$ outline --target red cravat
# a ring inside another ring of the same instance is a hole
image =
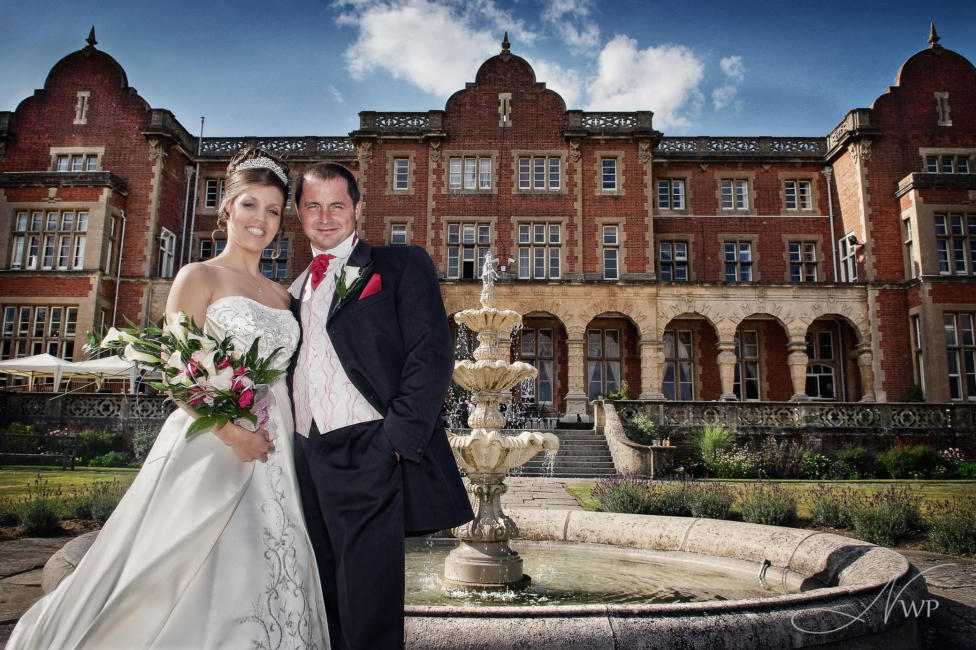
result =
[[[310,267],[310,273],[312,288],[314,291],[324,278],[328,270],[330,261],[336,257],[331,254],[319,254],[314,257]]]

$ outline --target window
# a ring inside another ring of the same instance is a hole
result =
[[[838,245],[840,257],[840,263],[841,281],[852,282],[857,282],[856,252],[857,240],[853,234],[849,234],[839,240]]]
[[[61,172],[98,171],[98,155],[94,154],[62,154],[56,156],[55,170]]]
[[[721,206],[723,210],[748,210],[748,180],[726,179],[721,181]]]
[[[554,393],[554,356],[553,329],[538,329],[526,328],[521,331],[520,356],[521,360],[532,365],[538,369],[538,374],[536,378],[522,381],[521,394],[523,402],[529,402],[539,404],[552,404]]]
[[[946,344],[950,399],[954,401],[963,400],[976,400],[976,340],[974,340],[974,313],[944,313],[945,340]]]
[[[836,374],[835,361],[836,356],[832,332],[820,330],[806,335],[808,361],[806,377],[806,395],[812,399],[833,400],[837,397],[835,378]]]
[[[393,189],[396,191],[405,191],[409,190],[409,158],[393,158]]]
[[[948,92],[935,92],[936,109],[937,117],[937,124],[940,126],[952,126],[952,122],[950,116],[949,96]]]
[[[595,400],[600,396],[620,389],[621,352],[620,345],[620,331],[616,329],[595,329],[587,331],[587,362],[588,396],[590,400]]]
[[[734,344],[736,360],[733,391],[740,401],[760,401],[760,381],[759,377],[760,359],[760,351],[758,331],[754,330],[743,330],[735,334]]]
[[[447,278],[452,279],[477,279],[481,277],[481,269],[488,254],[491,241],[490,224],[473,223],[459,224],[448,224],[447,243],[448,262],[447,267]]]
[[[205,183],[204,208],[217,208],[221,199],[222,200],[224,193],[224,179],[208,178]]]
[[[263,250],[261,260],[261,271],[264,276],[270,279],[275,280],[287,277],[287,265],[289,254],[289,244],[287,240],[281,239],[277,244],[271,243]]]
[[[168,278],[173,277],[175,259],[176,237],[174,233],[163,227],[160,236],[159,277],[164,278]]]
[[[72,124],[87,124],[87,114],[90,104],[91,91],[78,91],[76,94],[76,113]]]
[[[617,167],[617,158],[601,158],[601,186],[603,191],[616,191],[618,188],[617,176],[618,172]]]
[[[911,340],[913,351],[913,358],[915,366],[915,377],[917,385],[921,387],[924,393],[925,388],[922,343],[922,337],[920,323],[920,317],[914,314],[911,318]]]
[[[684,282],[689,280],[688,267],[688,243],[683,241],[661,241],[659,245],[659,272],[661,281]]]
[[[965,275],[973,273],[976,268],[976,215],[948,214],[935,214],[934,219],[939,273],[943,275]]]
[[[618,230],[617,226],[609,225],[603,226],[603,235],[602,239],[603,247],[603,278],[609,280],[616,280],[619,278],[618,257]]]
[[[807,180],[787,180],[784,184],[787,210],[810,210],[812,207],[811,194],[811,182]]]
[[[114,265],[119,257],[117,247],[119,234],[119,221],[117,217],[113,217],[108,220],[106,226],[108,229],[103,268],[107,274],[113,274]]]
[[[541,156],[535,157],[526,157],[518,157],[518,187],[520,191],[557,191],[561,189],[561,157],[552,157]]]
[[[79,269],[83,268],[88,215],[87,211],[64,210],[66,211],[17,211],[13,220],[13,235],[11,239],[10,269],[44,270],[56,270]]]
[[[903,245],[905,253],[905,259],[908,266],[908,278],[914,279],[919,277],[919,266],[915,259],[913,236],[913,228],[911,218],[902,219],[903,237]]]
[[[473,191],[480,190],[490,190],[492,186],[492,172],[491,168],[492,162],[490,157],[453,157],[449,159],[449,190],[456,190]]]
[[[391,224],[390,239],[390,245],[407,245],[407,224]]]
[[[967,174],[971,172],[972,167],[969,156],[965,155],[956,155],[944,154],[942,155],[927,155],[925,159],[925,171],[929,173],[945,173],[950,174],[954,173],[963,174]]]
[[[752,281],[752,265],[753,261],[752,252],[752,243],[747,241],[728,241],[723,243],[724,249],[724,261],[725,265],[724,280],[729,282],[740,281],[744,282]]]
[[[60,305],[4,305],[0,311],[2,319],[2,330],[0,330],[0,358],[17,358],[32,354],[46,353],[71,360],[73,356],[77,322],[77,307]]]
[[[561,267],[561,228],[559,224],[535,223],[531,224],[518,224],[518,278],[523,279],[556,279],[560,277]]]
[[[816,243],[810,242],[790,241],[788,245],[788,250],[790,277],[790,282],[816,282],[818,278],[817,270],[818,264],[816,250]]]
[[[662,392],[668,400],[690,401],[695,399],[694,392],[694,359],[692,330],[666,330],[662,338],[663,350],[665,358],[665,363],[662,381]]]
[[[658,179],[658,208],[664,210],[683,210],[685,207],[685,184],[684,180],[676,179]]]
[[[201,261],[213,258],[221,253],[224,249],[226,245],[226,239],[204,239],[200,241],[200,253],[199,260]]]

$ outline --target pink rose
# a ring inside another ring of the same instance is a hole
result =
[[[239,406],[243,408],[247,408],[253,403],[254,399],[254,392],[250,389],[246,389],[237,398]]]
[[[216,366],[216,370],[219,371],[223,369],[231,366],[230,361],[225,357],[219,361]]]

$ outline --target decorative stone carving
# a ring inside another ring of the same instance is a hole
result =
[[[638,144],[638,159],[642,164],[646,164],[652,160],[652,152],[649,140],[640,140]]]
[[[165,159],[168,154],[166,144],[155,137],[150,137],[148,141],[149,143],[149,159],[154,162],[157,162]]]
[[[438,163],[441,157],[441,142],[436,140],[430,142],[429,147],[429,156],[432,163]]]
[[[580,145],[580,140],[574,138],[569,141],[569,159],[574,163],[578,163],[581,158]]]

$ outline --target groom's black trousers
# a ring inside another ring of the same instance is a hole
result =
[[[316,555],[326,608],[332,648],[338,650],[383,650],[403,647],[404,585],[404,525],[401,471],[392,446],[383,434],[383,420],[377,420],[341,428],[321,435],[314,423],[308,439],[296,434],[295,455],[296,470],[309,535]]]

